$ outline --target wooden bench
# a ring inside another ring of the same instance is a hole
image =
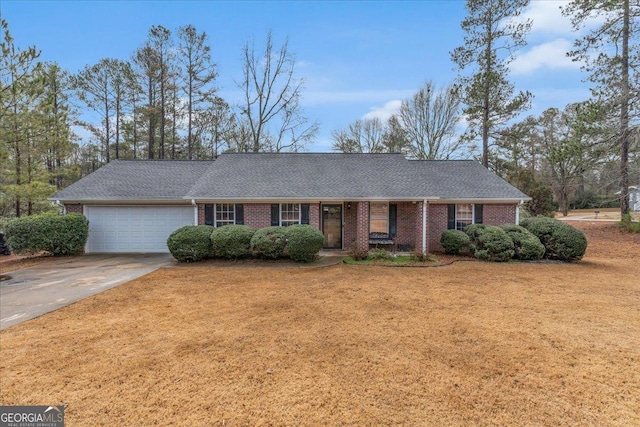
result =
[[[394,239],[387,233],[370,233],[369,240],[369,244],[374,245],[393,245],[394,243]]]

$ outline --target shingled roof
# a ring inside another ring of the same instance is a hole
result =
[[[475,161],[426,161],[408,160],[401,154],[296,153],[239,153],[222,155],[215,161],[114,161],[55,195],[53,199],[65,201],[115,200],[134,201],[195,199],[201,201],[225,201],[296,200],[419,200],[423,199],[462,200],[527,200],[527,196]]]
[[[201,177],[214,162],[210,161],[135,160],[114,160],[54,195],[51,199],[65,201],[182,201],[184,197],[197,180]]]

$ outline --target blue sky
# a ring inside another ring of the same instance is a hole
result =
[[[462,43],[463,35],[460,24],[465,15],[464,1],[326,1],[320,2],[132,1],[32,1],[0,0],[0,10],[19,46],[35,46],[42,51],[41,59],[55,61],[73,73],[106,57],[126,59],[145,41],[150,25],[162,25],[172,30],[189,23],[208,34],[214,59],[218,65],[220,95],[232,104],[238,98],[239,92],[234,82],[241,77],[241,48],[246,41],[254,40],[260,47],[268,30],[272,30],[276,47],[288,36],[290,50],[297,57],[296,75],[305,79],[303,107],[307,117],[321,124],[316,144],[307,147],[311,151],[330,151],[331,131],[344,128],[354,120],[365,117],[387,118],[403,99],[407,98],[429,79],[440,85],[451,84],[457,73],[448,53]],[[534,20],[533,30],[528,37],[529,45],[520,52],[512,65],[510,78],[519,89],[531,91],[535,96],[530,114],[537,114],[549,107],[563,108],[566,104],[587,99],[590,92],[578,65],[564,57],[575,37],[568,20],[560,15],[559,8],[565,1],[543,0],[533,2],[523,15]]]

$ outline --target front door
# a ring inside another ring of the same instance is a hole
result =
[[[324,237],[324,247],[332,249],[342,249],[342,205],[323,205],[322,210],[322,229]]]

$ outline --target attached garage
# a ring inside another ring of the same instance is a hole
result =
[[[88,253],[164,252],[168,252],[166,241],[170,233],[183,226],[194,224],[194,206],[92,206],[84,205],[84,214],[89,221],[89,235],[85,250]]]

